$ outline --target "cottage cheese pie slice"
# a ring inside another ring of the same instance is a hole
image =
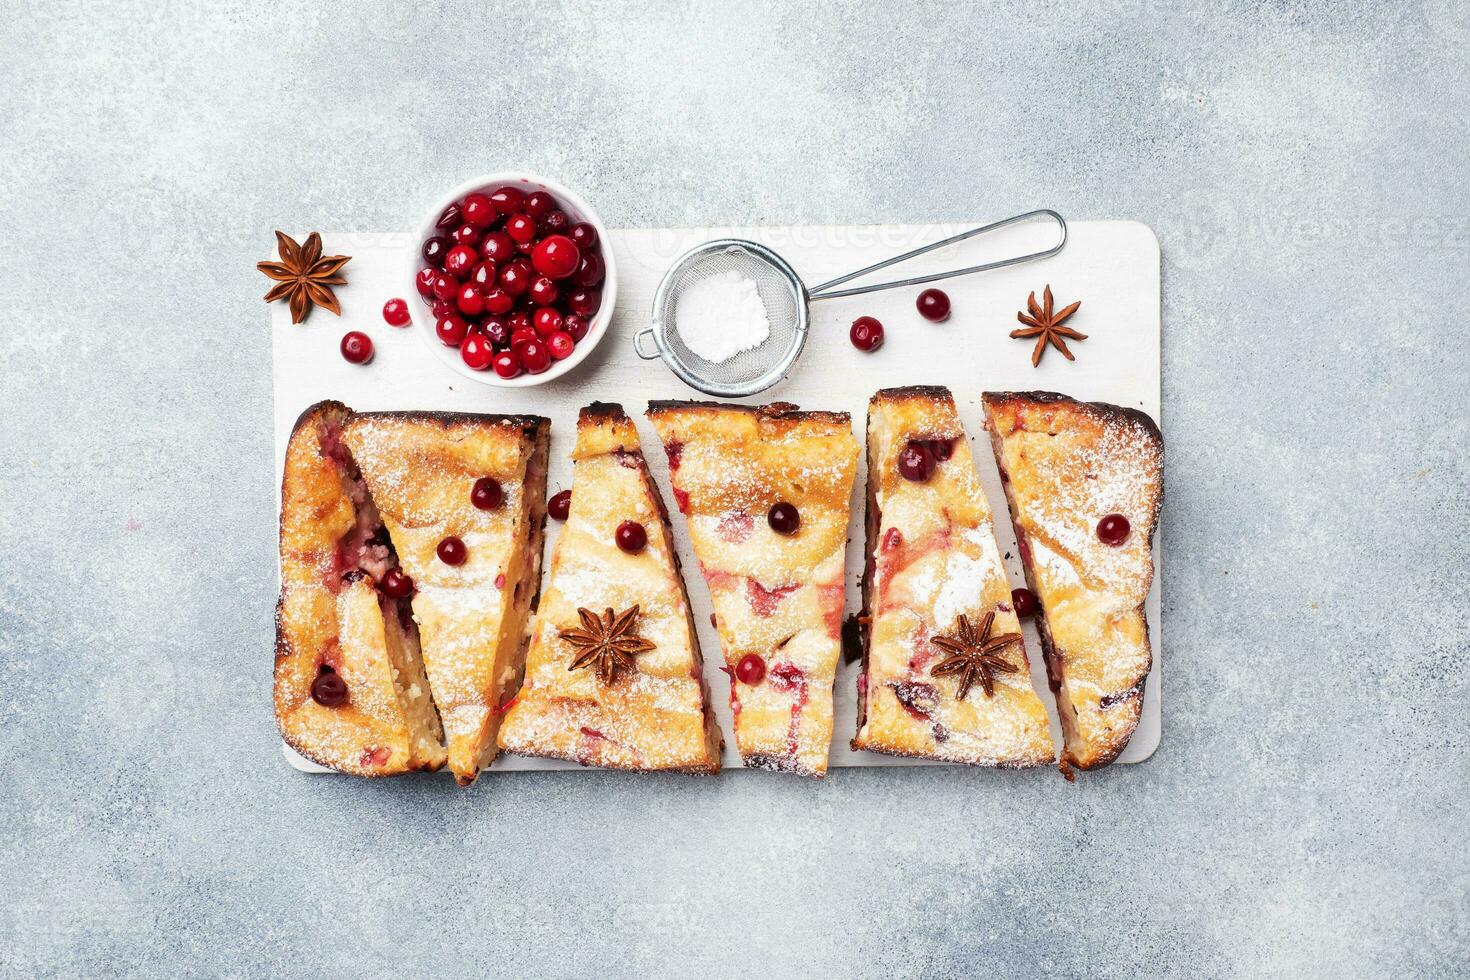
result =
[[[1009,586],[995,540],[992,517],[950,391],[935,386],[880,390],[869,403],[868,432],[867,563],[864,576],[864,669],[859,679],[859,727],[852,748],[976,765],[1018,767],[1051,764],[1055,756],[1046,712],[1032,685]]]
[[[539,590],[549,422],[540,417],[408,412],[355,415],[344,427],[343,438],[360,468],[405,570],[416,586],[411,606],[421,634],[424,661],[448,740],[448,764],[458,781],[465,786],[494,759],[502,706],[520,683],[526,639],[526,622]]]
[[[664,506],[647,470],[636,429],[618,405],[594,404],[581,411],[573,463],[573,492],[569,517],[558,538],[546,589],[533,627],[524,683],[499,732],[500,747],[509,752],[572,760],[588,765],[631,770],[678,770],[703,773],[718,773],[722,738],[708,704],[700,652]]]
[[[277,633],[274,678],[275,711],[282,737],[298,753],[322,765],[357,776],[388,776],[412,770],[441,768],[446,758],[440,721],[432,701],[419,652],[418,629],[409,616],[407,599],[390,596],[398,562],[353,458],[341,441],[341,430],[351,411],[338,402],[322,402],[308,409],[298,421],[288,442],[283,480],[280,531],[281,593],[276,612]]]
[[[1002,392],[983,394],[987,423],[1006,491],[1028,584],[1041,602],[1037,624],[1064,734],[1063,770],[1095,768],[1112,762],[1124,749],[1138,724],[1151,655],[1144,605],[1153,577],[1152,542],[1162,498],[1163,443],[1155,422],[1137,411],[1099,403],[1083,403],[1051,392]]]
[[[687,519],[691,541],[710,591],[731,683],[736,743],[746,765],[818,776],[825,775],[832,729],[832,685],[841,648],[845,546],[858,449],[847,413],[801,412],[787,404],[753,407],[691,402],[653,402],[648,413],[666,448],[676,500]]]

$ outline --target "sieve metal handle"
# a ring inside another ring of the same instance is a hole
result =
[[[1067,241],[1067,226],[1063,217],[1056,211],[1049,209],[1039,209],[971,229],[950,237],[893,257],[822,284],[808,291],[808,300],[822,300],[862,294],[893,288],[923,284],[941,280],[1005,267],[1052,256],[1061,251]],[[876,271],[890,267],[931,251],[1015,224],[1025,222],[1040,217],[1054,220],[1059,230],[1059,238],[1055,245],[1045,250],[964,268],[905,279],[840,290],[831,288]]]
[[[656,346],[652,352],[645,352],[642,342],[645,337],[654,338],[654,329],[650,326],[641,329],[635,335],[633,344],[635,351],[640,358],[644,360],[652,360],[659,359],[661,356]]]

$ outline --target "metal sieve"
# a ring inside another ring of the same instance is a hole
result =
[[[977,227],[893,257],[808,289],[798,274],[778,253],[758,243],[740,239],[719,239],[696,246],[677,258],[665,275],[655,295],[650,324],[634,335],[634,350],[644,360],[662,359],[681,380],[705,394],[721,397],[738,397],[755,394],[782,380],[804,348],[810,324],[809,306],[811,302],[927,283],[1013,265],[1058,254],[1067,241],[1067,222],[1054,210],[1040,209]],[[708,361],[691,351],[678,334],[676,315],[681,294],[695,283],[732,271],[754,283],[766,310],[770,333],[764,344],[719,363]],[[847,289],[834,288],[853,280],[918,256],[995,230],[1039,218],[1054,220],[1060,233],[1057,242],[1048,249],[954,270]],[[648,338],[653,340],[654,350],[645,349]]]

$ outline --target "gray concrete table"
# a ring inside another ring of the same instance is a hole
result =
[[[0,969],[9,974],[612,975],[1421,975],[1469,969],[1467,821],[1467,361],[1460,287],[1468,276],[1470,12],[1462,3],[1209,3],[1190,13],[1147,0],[1038,5],[518,5],[500,10],[406,4],[18,4],[0,17],[0,179],[3,183],[0,477],[6,562],[1,570]],[[1165,265],[1164,428],[1168,442],[1165,742],[1151,762],[1063,782],[1054,771],[843,770],[822,784],[741,771],[711,780],[533,773],[458,791],[447,778],[362,782],[292,774],[279,758],[268,698],[274,565],[268,332],[255,262],[270,253],[272,228],[397,229],[446,186],[512,160],[586,188],[612,225],[890,221],[995,216],[1045,204],[1077,217],[1136,217],[1160,231]]]

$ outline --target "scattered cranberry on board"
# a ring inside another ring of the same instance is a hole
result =
[[[365,365],[373,359],[374,353],[373,343],[367,335],[359,331],[350,331],[343,336],[339,346],[341,354],[348,362],[359,365]]]
[[[863,316],[854,320],[850,329],[850,340],[854,347],[865,352],[872,352],[881,347],[884,341],[884,329],[882,323],[873,317]]]
[[[407,302],[401,298],[394,298],[388,300],[384,305],[382,313],[385,322],[394,327],[406,327],[410,322],[410,314]],[[422,284],[420,279],[420,288],[422,291]]]
[[[548,515],[555,520],[564,522],[568,519],[571,503],[571,490],[563,490],[550,497],[547,507]]]
[[[921,316],[933,322],[941,322],[949,317],[951,310],[951,302],[947,294],[941,290],[931,288],[921,292],[917,298],[916,305]]]

